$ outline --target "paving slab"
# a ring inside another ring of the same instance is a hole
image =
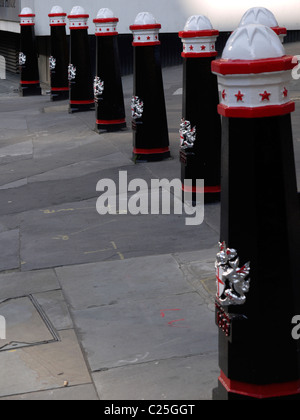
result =
[[[1,293],[0,298],[0,302],[9,299],[26,296],[32,294],[45,292],[60,289],[60,286],[54,270],[44,270],[29,272],[21,273],[23,272],[15,272],[4,274],[0,274],[0,287]]]
[[[73,328],[73,323],[71,319],[67,305],[63,294],[61,290],[52,290],[47,292],[32,294],[33,297],[47,316],[55,330],[59,332],[59,331]]]
[[[91,384],[91,379],[85,364],[77,339],[73,330],[66,330],[60,332],[61,341],[49,344],[33,346],[10,351],[2,352],[0,359],[1,378],[0,385],[0,396],[3,397],[20,394],[30,393],[45,390],[52,390],[56,388],[64,388],[64,383],[68,382],[69,386],[87,384]]]
[[[32,158],[33,154],[33,145],[32,140],[28,140],[20,143],[13,144],[13,145],[0,148],[0,163],[3,164],[15,161]]]
[[[129,165],[134,165],[134,163],[123,154],[119,152],[115,152],[107,155],[96,159],[78,162],[48,171],[38,175],[33,176],[28,179],[28,182],[39,182],[59,180],[72,179],[80,177],[90,173],[99,172],[100,168],[102,170],[109,168],[116,168],[123,167]]]
[[[191,401],[212,400],[212,389],[216,387],[219,374],[218,367],[218,357],[217,353],[210,353],[201,355],[173,358],[112,369],[100,372],[96,372],[92,374],[99,396],[101,400],[112,401],[126,400],[129,401],[135,400],[170,401]]]
[[[98,401],[99,398],[95,390],[94,385],[90,384],[85,385],[70,386],[62,388],[49,390],[39,392],[33,392],[25,394],[14,395],[14,396],[0,398],[0,400],[5,401],[63,401]]]
[[[0,246],[1,254],[0,267],[0,271],[10,270],[15,269],[20,267],[20,236],[19,229],[10,230],[5,232],[0,233]]]
[[[45,207],[41,210],[32,212],[22,219],[21,259],[25,262],[22,266],[23,271],[83,263],[112,260],[193,250],[193,249],[211,247],[219,242],[219,235],[204,222],[201,226],[185,226],[185,215],[125,215],[121,214],[100,216],[96,211],[96,201],[89,200],[85,210],[81,203],[70,203],[62,208]],[[38,252],[39,258],[35,258]]]
[[[113,305],[119,302],[139,300],[142,299],[153,299],[158,296],[165,295],[180,294],[195,291],[185,280],[179,267],[175,259],[170,255],[159,255],[159,256],[135,258],[111,262],[106,262],[80,265],[58,268],[55,270],[61,285],[73,310]],[[84,282],[84,293],[82,293],[82,282]]]
[[[148,299],[124,302],[108,306],[82,310],[72,311],[76,327],[92,371],[97,371],[114,367],[144,363],[150,361],[200,354],[217,351],[217,332],[215,326],[215,317],[214,312],[208,309],[197,292],[190,292],[185,294],[160,296],[154,299]]]
[[[0,312],[6,321],[6,337],[1,339],[0,346],[0,352],[6,351],[22,347],[26,347],[39,344],[58,341],[58,337],[54,336],[45,321],[45,313],[40,312],[35,302],[31,296],[27,296],[8,300],[0,304]]]

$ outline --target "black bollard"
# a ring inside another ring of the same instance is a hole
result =
[[[35,15],[31,9],[27,7],[22,9],[20,16],[20,25],[21,29],[20,44],[19,62],[21,79],[20,82],[20,86],[19,90],[20,96],[36,96],[42,94],[40,85],[39,76],[37,45],[35,34]]]
[[[183,32],[178,33],[183,43],[183,118],[181,124],[180,135],[181,139],[180,152],[182,186],[183,192],[192,192],[195,203],[197,193],[204,193],[204,202],[220,201],[221,145],[221,120],[217,110],[219,101],[217,77],[211,71],[211,65],[217,54],[215,45],[219,32],[213,28],[208,18],[204,16],[192,16],[188,20]],[[198,191],[196,184],[197,179],[204,179],[204,191]],[[192,187],[185,185],[185,180],[192,180]]]
[[[126,128],[125,109],[119,57],[117,24],[119,19],[115,17],[113,13],[110,9],[105,8],[99,10],[97,17],[94,21],[96,27],[95,31],[96,39],[96,77],[94,83],[94,90],[96,110],[96,131],[101,132],[102,130],[109,131],[117,131]]]
[[[282,43],[287,35],[287,29],[284,27],[280,27],[275,16],[270,10],[263,7],[253,7],[248,10],[243,16],[239,25],[240,26],[245,26],[251,24],[261,24],[270,27],[279,37]]]
[[[69,91],[68,72],[69,56],[67,39],[66,34],[66,13],[64,13],[62,8],[58,6],[54,6],[49,14],[51,33],[51,55],[49,59],[51,86],[51,101],[65,100],[69,99]]]
[[[292,320],[300,314],[300,283],[299,279],[300,265],[300,214],[298,201],[291,117],[296,105],[289,100],[289,85],[294,57],[287,56],[278,36],[269,27],[251,24],[237,29],[230,38],[225,48],[222,59],[212,63],[212,70],[218,77],[221,100],[218,110],[223,117],[221,214],[221,241],[216,263],[217,278],[216,321],[219,328],[219,364],[221,371],[218,388],[214,390],[214,400],[247,400],[300,399],[300,343],[292,335]]]
[[[88,35],[88,20],[89,16],[81,6],[75,6],[68,17],[69,21],[70,35],[70,62],[68,70],[68,74],[70,85],[70,100],[69,113],[94,110],[95,108],[93,89],[93,78],[92,74],[90,53]]]
[[[160,161],[170,157],[169,138],[165,100],[161,65],[160,52],[159,30],[161,27],[151,13],[145,12],[138,14],[134,24],[130,28],[133,33],[134,61],[134,92],[132,102],[132,115],[133,141],[134,145],[133,154],[133,159],[138,162]]]

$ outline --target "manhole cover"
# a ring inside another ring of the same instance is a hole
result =
[[[29,296],[6,300],[0,304],[0,315],[5,321],[5,338],[1,337],[0,342],[0,352],[14,349],[60,341],[59,337],[47,316],[37,301],[33,296],[29,295]]]

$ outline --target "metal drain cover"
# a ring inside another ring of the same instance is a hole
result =
[[[59,337],[47,316],[37,301],[33,296],[29,295],[29,296],[6,300],[0,304],[0,315],[6,320],[6,335],[5,339],[0,339],[0,352],[6,351],[23,347],[33,346],[43,344],[60,341]]]

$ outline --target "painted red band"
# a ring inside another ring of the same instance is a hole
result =
[[[29,17],[34,17],[37,15],[33,14],[20,14],[17,16],[22,17],[26,17],[24,18]]]
[[[119,22],[119,19],[117,18],[96,18],[98,19],[94,19],[93,22],[96,23],[104,23]]]
[[[165,153],[170,151],[168,146],[166,148],[148,149],[144,149],[134,148],[133,153],[136,154],[143,154],[147,155],[156,154],[160,154]]]
[[[151,24],[147,25],[132,25],[130,26],[130,30],[134,31],[137,30],[146,30],[157,29],[161,29],[161,24]]]
[[[24,84],[31,85],[35,84],[39,84],[41,82],[39,81],[22,81],[19,83]]]
[[[69,87],[64,87],[58,88],[52,87],[51,90],[54,91],[69,91]]]
[[[199,31],[183,31],[179,32],[179,37],[182,38],[189,38],[202,37],[217,36],[219,35],[219,31],[217,30],[201,30]]]
[[[51,13],[53,14],[48,14],[49,17],[65,17],[68,15],[65,13]]]
[[[298,65],[294,61],[294,56],[284,56],[279,58],[274,58],[255,60],[233,60],[223,59],[217,60],[212,63],[212,72],[224,75],[237,74],[257,74],[267,72],[287,71],[292,69]]]
[[[141,46],[152,46],[161,45],[161,42],[160,41],[157,41],[153,42],[134,42],[133,41],[132,46],[136,47]]]
[[[69,27],[70,30],[82,30],[90,28],[87,26],[79,26],[77,27]]]
[[[94,100],[80,100],[76,101],[72,100],[70,102],[71,105],[78,105],[93,104],[94,102]]]
[[[221,191],[221,186],[206,186],[203,188],[199,188],[195,186],[190,187],[183,184],[182,185],[182,191],[186,192],[195,193],[220,193]]]
[[[23,23],[25,24],[21,23],[20,26],[35,26],[35,23]]]
[[[276,384],[261,385],[249,384],[241,382],[228,379],[221,370],[221,374],[219,378],[220,383],[223,385],[227,392],[230,392],[254,398],[259,399],[274,398],[278,397],[291,395],[300,394],[300,380],[296,381]]]
[[[68,19],[78,19],[85,18],[89,18],[89,15],[87,14],[84,14],[80,15],[68,15]]]
[[[66,26],[66,23],[57,23],[53,24],[50,24],[51,27],[60,26]]]
[[[204,57],[202,58],[211,57],[216,57],[218,54],[218,52],[214,51],[216,52],[196,53],[186,53],[184,52],[180,55],[184,58],[195,58]]]
[[[278,35],[287,35],[287,29],[284,27],[272,27],[271,29]]]
[[[96,120],[96,123],[100,125],[104,125],[117,124],[122,124],[126,122],[125,117],[124,119],[114,120]]]
[[[117,36],[118,34],[118,32],[99,32],[95,33],[95,36]]]
[[[234,118],[259,118],[276,116],[285,115],[295,111],[295,102],[289,102],[282,105],[273,105],[261,107],[254,108],[240,107],[229,107],[222,104],[218,104],[218,110],[219,114],[225,117]]]

